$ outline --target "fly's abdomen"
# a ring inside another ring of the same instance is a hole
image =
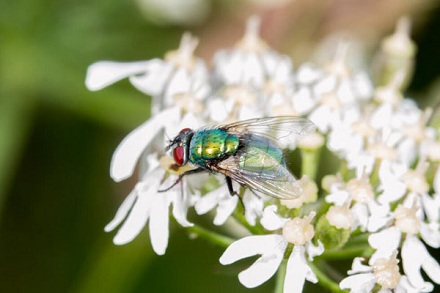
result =
[[[274,169],[278,168],[278,165],[285,166],[285,162],[284,157],[282,151],[269,140],[258,136],[252,135],[247,138],[247,142],[245,147],[240,155],[239,164],[243,170],[247,170],[253,172],[259,172],[263,173],[267,170]]]
[[[191,140],[190,147],[190,162],[197,163],[202,164],[202,163],[210,160],[221,159],[230,155],[235,154],[239,144],[239,139],[236,137],[225,132],[225,131],[218,129],[212,129],[210,130],[202,130],[195,133]]]

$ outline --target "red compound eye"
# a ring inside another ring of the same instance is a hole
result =
[[[190,131],[192,129],[188,128],[184,128],[179,132],[181,133],[185,133]]]
[[[183,146],[177,146],[173,151],[173,156],[176,163],[177,164],[180,166],[182,166],[184,163],[184,157],[185,153],[184,148]]]

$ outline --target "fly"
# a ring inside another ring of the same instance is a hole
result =
[[[285,159],[280,146],[280,141],[291,141],[295,136],[307,134],[315,129],[315,125],[310,121],[304,118],[289,116],[274,117],[250,119],[229,124],[210,126],[195,130],[187,128],[182,129],[177,136],[173,138],[165,149],[167,151],[171,150],[176,165],[183,166],[189,163],[197,168],[182,173],[173,185],[159,192],[168,191],[181,181],[184,176],[201,172],[218,173],[225,175],[229,193],[233,195],[237,195],[232,186],[232,180],[257,193],[259,192],[280,199],[293,199],[299,197],[302,192],[300,185],[287,168]]]

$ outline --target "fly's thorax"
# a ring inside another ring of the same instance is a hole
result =
[[[219,159],[235,154],[239,145],[239,140],[236,136],[228,134],[228,133],[220,129],[212,129],[208,130],[202,130],[195,133],[194,134],[191,140],[189,149],[190,161],[197,164],[201,164],[207,161]]]

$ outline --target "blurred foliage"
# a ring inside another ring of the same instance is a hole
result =
[[[112,217],[118,206],[133,185],[131,181],[116,185],[108,177],[108,167],[113,150],[122,137],[149,116],[149,98],[136,91],[125,81],[100,92],[88,92],[84,86],[85,73],[88,65],[95,61],[108,59],[126,61],[146,59],[163,56],[164,52],[177,46],[183,28],[154,26],[144,19],[133,1],[39,0],[0,1],[0,277],[0,292],[205,292],[208,287],[211,292],[240,292],[249,291],[238,283],[236,276],[238,270],[245,267],[236,266],[233,272],[219,265],[218,258],[224,250],[200,240],[189,240],[185,232],[180,230],[173,234],[166,256],[155,256],[147,238],[147,229],[133,242],[122,247],[114,246],[111,241],[112,235],[103,233],[103,227]],[[440,65],[439,58],[440,12],[432,13],[425,30],[419,32],[416,38],[420,45],[414,83],[411,89],[423,94],[438,76]],[[431,86],[429,105],[439,100],[440,88]],[[267,292],[274,284],[268,283],[252,292]],[[218,15],[229,10],[219,10],[216,17],[218,23]],[[195,29],[203,31],[203,26]]]

